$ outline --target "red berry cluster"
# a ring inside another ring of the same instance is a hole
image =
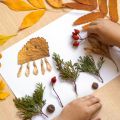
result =
[[[80,34],[79,36],[80,30],[76,29],[74,29],[74,32],[72,32],[73,45],[74,47],[78,47],[80,44],[80,40],[79,42],[80,38]]]

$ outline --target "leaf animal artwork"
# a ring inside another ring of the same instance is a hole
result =
[[[50,70],[51,72],[52,68],[46,57],[49,57],[49,48],[48,44],[44,38],[36,37],[38,38],[34,38],[30,39],[31,40],[27,42],[25,46],[24,44],[24,47],[19,51],[18,56],[18,64],[21,65],[18,72],[17,76],[20,77],[22,73],[22,70],[23,64],[27,63],[26,68],[25,75],[27,78],[30,74],[30,62],[33,61],[33,74],[36,75],[38,74],[38,70],[35,60],[41,59],[41,72],[43,76],[45,74],[44,62],[45,64],[46,64],[46,68],[49,72]],[[44,61],[43,63],[43,58],[44,60]]]

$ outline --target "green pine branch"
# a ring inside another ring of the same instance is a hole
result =
[[[60,77],[64,80],[73,82],[75,92],[77,95],[77,87],[75,82],[77,78],[79,75],[79,70],[77,70],[75,66],[72,62],[71,60],[66,62],[62,59],[60,58],[59,54],[53,53],[53,59],[56,65],[57,70],[59,71]]]
[[[42,109],[45,104],[45,100],[43,100],[43,96],[44,90],[45,89],[42,84],[38,84],[37,83],[36,88],[32,96],[28,96],[28,95],[24,97],[20,98],[16,98],[13,100],[17,109],[19,110],[18,113],[23,120],[31,120],[32,117],[39,114],[44,115],[47,117],[42,111]]]
[[[102,83],[103,83],[103,80],[101,76],[100,75],[100,70],[104,62],[104,59],[105,58],[101,57],[100,58],[97,63],[97,65],[95,62],[92,56],[86,56],[82,57],[79,57],[78,62],[79,63],[75,63],[76,69],[77,69],[81,72],[85,72],[95,75],[99,77]]]

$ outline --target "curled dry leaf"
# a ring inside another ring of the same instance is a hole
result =
[[[28,61],[26,68],[25,75],[27,77],[29,77],[30,73],[30,65]]]
[[[90,7],[90,5],[86,5],[74,2],[69,2],[71,3],[64,3],[63,5],[66,7],[74,9],[81,10],[91,11],[95,9],[96,9],[96,7],[91,5]]]
[[[2,0],[4,1],[0,1],[1,2],[8,6],[10,9],[17,11],[22,11],[35,10],[36,8],[32,6],[23,0]]]
[[[97,41],[95,37],[94,39],[94,35],[90,37],[88,37],[88,41],[90,44],[90,46],[89,46],[85,48],[84,48],[87,53],[90,54],[92,53],[100,55],[108,58],[112,61],[113,61],[113,62],[115,65],[117,69],[117,71],[119,71],[118,67],[116,63],[113,58],[112,58],[109,50],[109,46],[106,45],[101,43],[98,39]]]
[[[115,22],[118,22],[119,18],[118,13],[118,9],[117,2],[119,1],[115,0],[109,0],[109,11],[110,19]]]
[[[0,45],[2,45],[10,39],[15,36],[17,35],[15,34],[13,35],[0,35]]]
[[[46,67],[49,72],[53,69],[52,68],[50,64],[46,58],[44,58],[45,64],[46,62]]]
[[[91,13],[90,13],[79,18],[72,24],[74,25],[78,25],[86,23],[91,22],[99,18],[104,18],[103,14],[102,14],[99,12],[93,12]]]
[[[63,7],[63,3],[62,0],[46,0],[49,5],[55,8],[62,8]]]
[[[108,11],[107,4],[107,0],[98,0],[99,8],[101,13],[105,16],[107,15]]]
[[[41,8],[45,9],[46,8],[44,3],[43,0],[27,0],[31,5],[37,8]]]
[[[77,2],[87,5],[92,5],[97,6],[97,0],[74,0]]]
[[[26,16],[24,17],[26,18],[24,18],[19,30],[21,30],[29,27],[33,25],[37,22],[38,22],[40,18],[44,15],[45,11],[45,9],[41,9],[41,10],[34,11],[30,13]]]
[[[43,76],[45,73],[45,69],[44,64],[42,58],[41,61],[41,72]]]
[[[38,69],[36,64],[34,60],[33,63],[33,68],[34,66],[33,73],[34,75],[38,75]]]
[[[18,71],[17,76],[18,78],[21,77],[22,71],[22,65],[21,65]]]

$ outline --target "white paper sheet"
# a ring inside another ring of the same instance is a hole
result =
[[[81,26],[73,27],[72,25],[74,20],[79,17],[89,12],[79,11],[72,11],[53,22],[29,36],[2,52],[3,56],[2,60],[1,58],[2,67],[0,70],[0,72],[3,77],[17,98],[18,97],[22,97],[26,95],[27,94],[31,95],[33,92],[35,88],[36,83],[42,82],[46,87],[44,95],[44,99],[46,99],[47,103],[43,110],[46,114],[46,106],[49,104],[54,104],[56,108],[56,110],[53,114],[49,115],[48,115],[50,119],[59,114],[61,110],[61,108],[57,100],[50,87],[50,81],[51,77],[56,76],[57,76],[58,81],[55,86],[55,88],[61,98],[62,101],[64,105],[65,105],[72,100],[76,98],[73,88],[74,87],[70,84],[65,82],[61,82],[61,79],[59,78],[58,71],[56,70],[52,60],[52,56],[53,52],[59,53],[61,57],[65,60],[70,60],[70,59],[74,62],[76,62],[79,56],[84,56],[85,54],[83,49],[85,43],[81,44],[77,49],[74,49],[71,44],[72,39],[71,38],[71,34],[74,28],[81,28]],[[39,71],[39,74],[35,77],[32,73],[33,71],[32,62],[30,66],[31,70],[31,74],[27,79],[25,76],[25,71],[26,65],[24,65],[24,68],[22,76],[23,77],[17,78],[17,73],[20,66],[17,63],[17,56],[18,52],[29,39],[35,37],[39,37],[37,36],[43,37],[48,41],[50,50],[50,57],[48,58],[53,68],[52,72],[48,72],[43,76],[41,75],[40,70],[40,60],[37,60],[36,63],[38,67]],[[78,79],[77,78],[77,83],[79,96],[84,96],[94,92],[91,88],[91,86],[93,82],[94,81],[99,82],[93,76],[86,73],[81,73]],[[110,81],[118,75],[115,65],[109,60],[105,59],[106,61],[103,66],[101,70],[101,75],[104,80],[104,84],[99,83],[100,87],[101,87]],[[118,51],[114,54],[113,55],[115,59],[118,64],[120,59],[118,56],[119,52]],[[32,119],[36,120],[43,120],[43,118],[39,116],[37,116]],[[94,56],[97,61],[98,56]]]

